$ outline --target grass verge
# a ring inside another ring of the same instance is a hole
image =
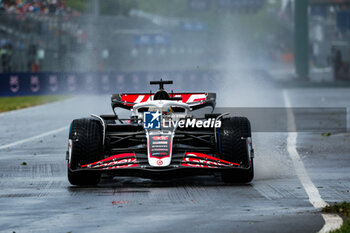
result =
[[[330,233],[350,233],[350,203],[346,202],[342,202],[344,203],[336,203],[333,205],[324,207],[322,210],[322,212],[327,213],[335,213],[340,215],[344,218],[344,222],[341,228]]]
[[[0,100],[0,112],[4,112],[26,108],[38,105],[40,105],[70,98],[69,96],[61,95],[46,95],[44,96],[33,96],[13,97],[1,97]]]

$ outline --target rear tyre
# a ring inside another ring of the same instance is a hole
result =
[[[73,185],[95,185],[100,182],[101,174],[97,172],[87,171],[89,172],[74,172],[74,170],[79,169],[81,165],[91,163],[103,159],[103,146],[102,139],[103,141],[102,127],[99,121],[92,119],[87,118],[85,119],[78,119],[73,121],[70,129],[69,138],[71,141],[72,147],[68,164],[68,178],[69,182]]]
[[[233,117],[231,118],[226,118],[222,120],[222,127],[220,128],[221,146],[221,158],[224,160],[240,164],[242,166],[247,168],[247,170],[235,170],[237,169],[224,170],[221,175],[222,179],[225,183],[247,183],[251,182],[254,176],[254,169],[253,160],[250,156],[247,145],[247,138],[251,138],[251,128],[250,123],[248,119],[244,117]]]

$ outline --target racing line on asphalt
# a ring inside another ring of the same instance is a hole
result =
[[[61,132],[68,129],[69,127],[70,126],[66,126],[64,127],[63,127],[49,131],[45,133],[40,134],[35,136],[24,139],[8,144],[0,146],[0,150],[5,149],[22,144],[38,139],[44,137],[57,133]]]
[[[307,172],[299,154],[296,147],[298,134],[296,131],[295,120],[294,115],[289,97],[287,91],[283,89],[283,96],[286,108],[287,108],[288,128],[287,146],[287,150],[292,160],[295,171],[309,198],[310,203],[317,209],[322,208],[329,204],[323,200],[318,190],[313,183],[310,178]],[[323,228],[318,233],[324,233],[329,232],[338,228],[342,225],[343,221],[341,217],[335,214],[321,214],[325,222]]]

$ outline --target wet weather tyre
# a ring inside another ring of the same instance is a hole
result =
[[[101,174],[97,172],[85,171],[87,172],[74,172],[74,170],[79,169],[81,165],[91,163],[103,159],[103,139],[102,126],[100,122],[93,119],[86,118],[82,119],[78,119],[73,121],[70,129],[69,138],[72,142],[72,148],[69,163],[68,174],[68,178],[69,182],[73,185],[96,185],[100,182]]]
[[[248,150],[247,143],[246,139],[251,137],[251,127],[250,123],[248,119],[244,117],[234,117],[230,118],[226,118],[222,119],[222,125],[220,129],[221,147],[221,158],[224,160],[240,164],[248,170],[238,169],[226,170],[221,173],[222,179],[225,183],[247,183],[251,182],[254,177],[254,171],[253,158],[250,158]]]
[[[251,168],[250,166],[249,170],[241,170],[225,171],[221,173],[221,177],[223,182],[226,183],[249,183],[253,180],[254,176],[254,166],[253,159],[251,159]]]

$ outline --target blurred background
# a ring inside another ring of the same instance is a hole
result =
[[[350,1],[344,0],[146,0],[0,0],[0,96],[87,92],[91,93],[96,92],[109,93],[128,90],[133,91],[144,91],[149,80],[163,78],[179,80],[178,83],[188,82],[181,88],[213,88],[222,77],[233,79],[239,77],[238,81],[243,82],[247,72],[264,80],[318,82],[347,82],[350,78],[349,66],[350,56],[349,40],[350,18]]]

